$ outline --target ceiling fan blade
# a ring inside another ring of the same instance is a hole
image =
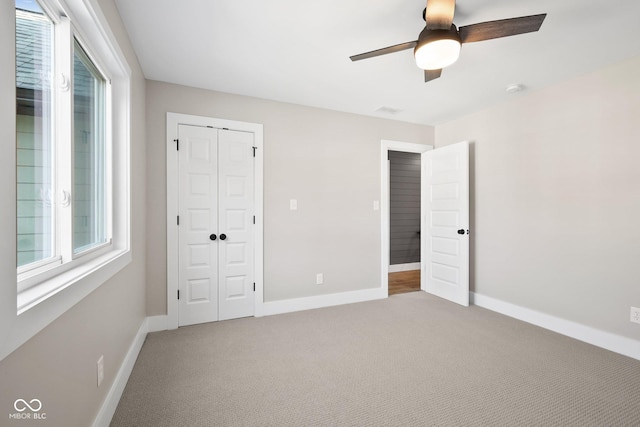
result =
[[[436,70],[424,70],[425,83],[436,79],[440,77],[442,72],[442,69],[438,69]]]
[[[428,0],[427,3],[425,18],[427,29],[440,29],[447,30],[452,26],[455,10],[455,0]]]
[[[539,30],[547,14],[534,15],[500,20],[491,21],[464,26],[459,28],[459,32],[462,43],[467,43],[499,38],[531,32],[535,32]]]
[[[356,61],[383,55],[398,52],[404,50],[410,49],[416,47],[417,41],[408,42],[399,44],[368,52],[352,56],[349,58],[353,61]]]

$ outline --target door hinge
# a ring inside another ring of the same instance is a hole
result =
[[[180,297],[180,290],[177,290],[177,298],[179,301]]]
[[[177,217],[177,224],[179,227],[179,214]]]
[[[256,155],[257,146],[256,148],[256,146],[252,146],[253,152],[253,156],[255,159]]]
[[[174,142],[176,142],[176,150],[180,151],[179,150],[179,139],[174,139]]]
[[[256,218],[254,214],[253,219],[253,223],[255,226],[256,220]]]
[[[253,290],[255,293],[255,281],[253,284]]]

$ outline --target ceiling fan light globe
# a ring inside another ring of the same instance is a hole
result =
[[[453,24],[449,30],[430,30],[426,28],[421,32],[416,46],[414,50],[414,54],[417,66],[422,69],[427,70],[435,70],[444,68],[456,62],[459,56],[461,48],[461,40],[456,27]]]
[[[422,69],[427,70],[435,70],[444,68],[456,62],[459,56],[461,48],[460,43],[454,40],[448,40],[444,40],[434,41],[430,43],[426,44],[415,50],[415,57],[417,66]]]

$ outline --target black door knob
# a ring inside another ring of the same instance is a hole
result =
[[[209,236],[210,240],[215,241],[217,237],[216,234],[212,234]]]
[[[221,234],[220,236],[220,240],[226,240],[227,237],[226,234]]]
[[[464,235],[465,234],[465,230],[464,229],[461,229],[457,230],[457,233],[461,235]]]

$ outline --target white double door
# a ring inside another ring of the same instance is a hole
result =
[[[179,326],[250,316],[254,315],[254,237],[253,233],[254,215],[254,180],[253,133],[188,125],[179,125],[178,133],[179,181],[179,289],[178,320]]]

